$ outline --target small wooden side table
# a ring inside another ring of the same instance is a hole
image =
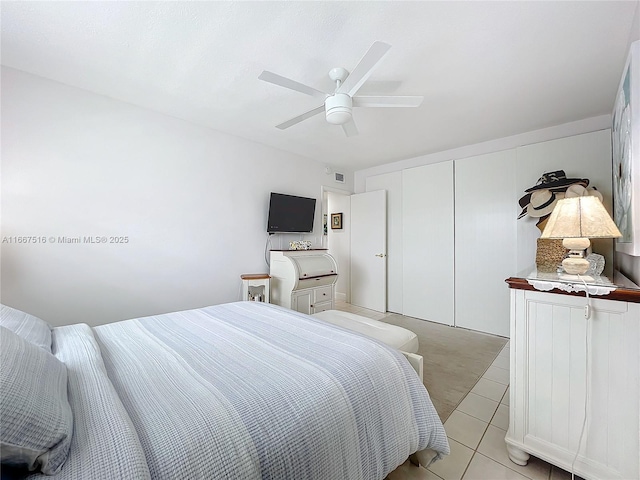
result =
[[[241,277],[243,284],[243,294],[242,296],[244,301],[260,301],[269,303],[270,299],[270,275],[266,274],[242,274]]]

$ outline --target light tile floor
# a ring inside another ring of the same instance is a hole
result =
[[[527,466],[519,466],[509,460],[504,440],[509,422],[509,341],[474,387],[460,403],[444,424],[450,442],[451,454],[442,460],[436,462],[427,469],[416,467],[407,462],[389,475],[388,480],[492,480],[496,479],[515,480],[571,480],[571,474],[540,459],[531,456]],[[384,320],[385,314],[350,305],[343,302],[337,302],[336,308],[378,320]]]

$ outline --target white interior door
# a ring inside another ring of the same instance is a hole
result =
[[[381,190],[351,195],[351,304],[386,313],[386,270],[387,266],[386,257],[386,191]]]
[[[403,310],[402,304],[403,294],[403,256],[402,233],[402,170],[388,173],[367,177],[365,191],[385,190],[387,197],[387,311],[402,314]]]

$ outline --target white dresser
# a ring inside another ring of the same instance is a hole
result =
[[[336,260],[325,250],[272,250],[270,254],[271,302],[306,314],[311,314],[327,310],[334,309],[334,289],[338,276]]]
[[[525,466],[531,454],[569,471],[578,447],[587,397],[587,423],[574,470],[576,474],[586,479],[640,479],[640,291],[631,284],[604,295],[591,295],[591,318],[585,319],[585,294],[567,293],[556,288],[548,292],[535,290],[526,278],[514,278],[506,280],[511,289],[510,403],[510,425],[505,439],[511,461]]]

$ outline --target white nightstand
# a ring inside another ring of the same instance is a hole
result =
[[[244,301],[260,301],[269,303],[270,299],[270,276],[267,274],[243,274],[241,277],[243,284],[243,292],[242,297]]]

